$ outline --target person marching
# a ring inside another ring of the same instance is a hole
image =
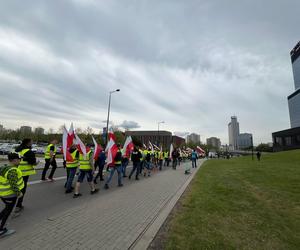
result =
[[[57,148],[56,150],[56,148],[57,140],[53,139],[47,147],[45,153],[45,165],[42,174],[41,180],[44,181],[46,180],[46,174],[51,164],[52,168],[50,174],[48,177],[48,180],[53,181],[54,181],[53,177],[56,169],[57,167],[56,159],[55,158]]]
[[[164,166],[167,166],[168,168],[169,164],[169,155],[168,151],[166,151],[162,154],[164,154]]]
[[[164,155],[163,151],[159,151],[158,154],[159,168],[160,172],[162,169],[163,163]]]
[[[151,157],[151,152],[149,147],[149,151],[148,149],[145,156],[144,166],[145,164],[144,171],[144,176],[145,178],[148,171],[148,177],[150,177],[152,168],[151,159],[152,155]]]
[[[108,166],[110,174],[109,175],[107,179],[104,187],[105,189],[109,189],[109,184],[116,170],[118,174],[118,186],[121,187],[123,186],[122,181],[122,153],[120,148],[120,144],[117,144],[118,150],[115,157],[114,157],[112,165],[110,165]]]
[[[76,145],[72,145],[69,150],[70,156],[71,154],[71,159],[68,159],[66,162],[67,180],[65,184],[66,191],[64,192],[67,193],[72,193],[73,188],[72,186],[73,182],[76,172],[77,168],[79,164],[79,152],[76,147]]]
[[[80,170],[76,184],[73,198],[76,198],[83,195],[79,192],[80,190],[80,186],[84,179],[85,175],[87,175],[87,181],[91,189],[90,193],[93,194],[97,193],[100,190],[95,188],[95,184],[93,182],[93,175],[94,171],[93,158],[91,152],[93,152],[89,149],[85,157],[83,154],[83,153],[80,152],[79,159],[79,170]]]
[[[99,170],[95,178],[94,179],[94,184],[97,184],[97,180],[99,176],[100,177],[100,181],[104,181],[103,174],[104,167],[106,163],[105,164],[106,158],[106,156],[104,151],[102,150],[99,154],[98,159],[97,159],[95,164],[96,168],[98,165]]]
[[[142,157],[142,153],[140,152],[138,147],[136,146],[135,146],[131,156],[131,160],[133,163],[133,167],[128,178],[131,179],[131,177],[134,173],[135,172],[136,172],[136,176],[135,179],[138,180],[139,180],[138,175],[139,177],[140,169],[140,165]]]
[[[126,173],[126,169],[129,163],[129,157],[131,157],[127,155],[123,155],[122,158],[122,171],[123,177],[127,177]]]
[[[17,202],[17,199],[22,197],[22,190],[24,187],[24,183],[21,170],[18,167],[20,160],[18,153],[10,153],[8,156],[9,164],[4,166],[0,167],[0,196],[5,205],[4,209],[0,213],[0,237],[8,236],[9,235],[15,233],[15,230],[10,230],[5,227],[5,225]]]
[[[21,169],[24,186],[21,191],[23,195],[19,198],[16,206],[15,213],[19,213],[20,212],[24,209],[23,202],[24,197],[26,192],[27,186],[28,181],[30,176],[36,174],[36,172],[34,168],[38,163],[36,159],[35,154],[31,149],[32,145],[32,140],[28,138],[27,138],[22,141],[22,142],[20,146],[16,148],[15,152],[19,153],[21,157],[21,161],[18,167],[20,171]]]
[[[191,154],[192,168],[197,168],[197,164],[196,164],[198,157],[197,152],[196,154],[195,148]]]

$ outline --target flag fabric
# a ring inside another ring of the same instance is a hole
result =
[[[77,134],[75,134],[76,144],[79,151],[79,152],[83,154],[84,159],[86,159],[87,151],[88,151],[86,147]]]
[[[69,161],[73,161],[73,159],[69,151],[70,147],[74,144],[70,142],[73,142],[73,138],[72,140],[71,136],[67,130],[65,126],[64,127],[63,132],[62,143],[63,147],[62,148],[64,159],[64,160]]]
[[[170,153],[169,158],[172,159],[172,154],[174,150],[173,144],[171,142],[170,149]]]
[[[144,149],[147,149],[147,147],[144,143],[143,145]]]
[[[94,144],[94,150],[93,159],[96,160],[97,160],[99,155],[102,150],[103,152],[103,148],[98,144],[93,136],[92,135],[92,139]]]
[[[67,140],[68,148],[70,148],[74,143],[75,135],[74,126],[73,128],[73,124],[72,122],[68,132],[68,136]]]
[[[130,153],[132,152],[134,148],[134,144],[133,144],[131,136],[128,136],[126,139],[126,140],[122,149],[122,155],[126,157],[130,157]]]
[[[110,128],[108,134],[108,140],[112,139],[112,141],[113,139],[115,143],[116,142],[116,138],[112,128]]]
[[[105,150],[107,153],[107,165],[109,166],[113,164],[114,160],[115,157],[118,151],[118,149],[117,144],[116,146],[114,139],[113,141],[112,137],[107,145],[106,150]]]
[[[199,146],[198,147],[197,145],[196,150],[199,154],[205,154],[205,151]]]
[[[149,141],[149,143],[151,150],[152,155],[154,152],[153,144]]]
[[[160,149],[157,145],[153,144],[152,143],[153,147],[157,150],[161,150]]]

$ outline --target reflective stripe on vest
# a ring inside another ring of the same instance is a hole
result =
[[[120,161],[115,161],[114,164],[117,165],[121,165],[122,163],[121,159]],[[117,153],[121,153],[121,149],[120,151],[119,149]]]
[[[71,156],[73,160],[71,161],[67,161],[66,163],[66,167],[69,168],[77,168],[79,163],[77,159],[76,160],[76,155],[78,151],[79,150],[75,150],[72,154],[71,152]]]
[[[84,159],[84,155],[82,154],[80,154],[79,159],[79,165],[80,163],[79,168],[81,170],[91,170],[92,168],[90,164],[91,151],[89,151],[86,155],[86,159]]]
[[[23,160],[25,153],[29,151],[31,149],[24,149],[19,153],[21,157],[21,160],[19,166],[18,165],[19,170],[21,170],[23,176],[27,176],[36,174],[36,172],[33,165],[31,165],[26,161]]]
[[[21,191],[24,187],[24,181],[23,183],[22,173],[18,168],[14,167],[12,167],[6,172],[4,176],[0,176],[0,197],[11,197],[16,196],[16,194],[14,190],[11,187],[7,178],[8,173],[13,169],[14,169],[17,171],[18,179],[17,185],[19,190]]]
[[[55,156],[56,152],[56,148],[54,144],[50,144],[46,147],[45,154],[45,159],[51,159],[50,152],[51,150],[50,149],[53,145],[54,147],[54,151],[53,152]]]

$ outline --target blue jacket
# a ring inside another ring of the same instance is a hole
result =
[[[192,152],[191,157],[193,159],[197,159],[197,153],[196,152]]]
[[[97,162],[98,160],[98,165],[105,165],[106,155],[105,157],[105,152],[103,151],[101,151],[98,157]]]

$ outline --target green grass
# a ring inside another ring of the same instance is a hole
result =
[[[205,162],[195,177],[188,193],[181,201],[181,207],[170,223],[170,230],[167,235],[166,244],[166,249],[296,249],[300,249],[300,150],[263,155],[262,162],[252,161],[250,157],[245,157],[226,160],[212,160]]]

